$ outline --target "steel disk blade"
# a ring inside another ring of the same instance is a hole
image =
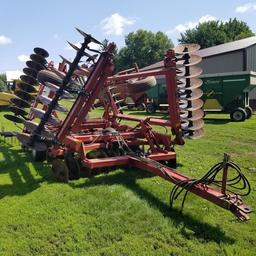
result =
[[[178,77],[189,78],[197,77],[198,76],[202,74],[203,70],[201,68],[194,66],[190,66],[192,67],[182,67],[177,69],[176,72]]]
[[[23,109],[15,106],[10,106],[8,109],[16,115],[19,115],[23,117],[29,114]]]
[[[30,102],[28,102],[20,98],[16,97],[17,98],[12,98],[10,101],[15,105],[20,108],[29,108],[31,106]]]
[[[33,100],[34,98],[35,97],[25,91],[21,90],[16,90],[14,93],[15,95],[24,100],[29,102]]]
[[[182,129],[184,130],[193,131],[198,130],[202,128],[203,128],[204,125],[204,121],[201,119],[193,121],[184,121],[182,124]]]
[[[204,133],[203,129],[198,129],[200,130],[192,131],[185,131],[183,132],[183,136],[191,139],[198,139],[202,137]]]
[[[197,109],[199,110],[191,111],[181,111],[180,114],[181,119],[184,120],[193,121],[201,119],[204,117],[204,111],[201,109]]]
[[[31,60],[42,65],[45,65],[47,62],[45,58],[40,55],[36,54],[31,54],[30,56]]]
[[[35,49],[34,47],[34,52],[39,55],[45,58],[49,57],[49,54],[45,49],[37,47]]]
[[[38,95],[37,99],[44,105],[47,106],[49,106],[52,101],[52,99],[48,97],[42,95]],[[68,112],[68,111],[65,107],[58,104],[55,108],[55,110],[62,112]]]
[[[30,60],[26,62],[26,65],[30,68],[32,68],[38,71],[44,70],[45,68],[46,67],[41,64],[31,60]]]
[[[6,119],[15,123],[24,123],[24,119],[20,118],[20,117],[8,114],[4,114],[4,116]]]
[[[20,82],[22,83],[18,83],[17,86],[18,88],[22,90],[27,92],[28,93],[33,93],[37,92],[36,88],[33,86],[24,82]]]
[[[198,99],[194,100],[181,100],[179,101],[180,107],[180,109],[192,111],[202,108],[202,107],[204,103],[201,99]]]
[[[35,85],[37,83],[37,79],[31,76],[25,75],[21,75],[20,78],[22,81],[31,85]]]
[[[29,76],[33,76],[31,77],[37,78],[37,75],[38,71],[32,68],[29,68],[27,67],[23,69],[24,74],[28,75]]]
[[[177,80],[177,84],[178,88],[182,89],[186,89],[191,90],[198,88],[202,86],[203,82],[201,79],[197,78],[189,78],[191,79],[187,78],[188,79],[184,78],[181,78]]]
[[[181,58],[177,58],[176,65],[177,67],[190,66],[195,65],[201,62],[202,60],[202,58],[200,56],[196,55],[190,55],[190,57],[189,55],[187,59],[186,56],[184,59],[183,55]]]
[[[31,112],[37,117],[40,119],[42,119],[44,117],[45,113],[45,111],[41,109],[33,108],[31,108]],[[48,118],[47,122],[52,124],[54,125],[58,125],[60,124],[60,120],[59,120],[53,116],[52,115]]]
[[[17,135],[17,139],[25,146],[29,148],[34,149],[38,151],[42,151],[47,150],[47,147],[45,143],[36,141],[32,144],[30,144],[31,142],[31,138],[32,138],[30,134],[24,133],[18,133]]]
[[[176,54],[183,54],[187,53],[188,54],[198,51],[200,49],[200,45],[196,44],[181,44],[177,46],[172,50],[174,50]]]
[[[45,70],[41,70],[43,71],[38,72],[37,78],[40,83],[45,84],[47,82],[53,83],[54,84],[58,86],[62,85],[63,81],[63,79],[58,75],[51,71]]]
[[[203,91],[200,89],[189,90],[185,89],[187,90],[179,90],[179,96],[180,94],[179,98],[182,99],[193,100],[201,98],[203,94]]]
[[[33,132],[36,130],[39,124],[32,121],[25,121],[24,124],[25,127],[28,131]],[[54,138],[54,133],[50,131],[48,131],[44,129],[42,130],[40,135],[43,137],[46,137],[44,138],[50,139]]]

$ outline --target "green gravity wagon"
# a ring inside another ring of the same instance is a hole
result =
[[[202,75],[201,78],[203,81],[203,91],[204,109],[205,113],[210,112],[220,112],[229,113],[232,121],[243,121],[247,118],[250,118],[253,112],[252,107],[255,107],[256,95],[256,72],[251,72],[245,71],[243,72],[222,73]],[[158,109],[163,109],[167,107],[166,88],[165,81],[160,78],[157,81],[157,86],[151,88],[147,93],[150,100],[146,107],[147,113],[154,113]]]

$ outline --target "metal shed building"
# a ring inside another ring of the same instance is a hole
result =
[[[235,41],[204,49],[198,51],[197,54],[203,58],[203,59],[199,66],[203,68],[204,74],[210,74],[231,72],[250,71],[256,71],[256,36],[251,37]]]

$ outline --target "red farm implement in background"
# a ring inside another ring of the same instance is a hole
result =
[[[183,205],[188,192],[193,193],[225,209],[229,210],[242,220],[249,219],[248,215],[251,211],[241,200],[241,195],[247,195],[250,191],[250,185],[238,166],[230,161],[226,155],[223,162],[216,165],[200,179],[193,179],[182,174],[169,166],[176,163],[175,145],[181,145],[185,143],[184,138],[200,138],[203,134],[203,101],[199,98],[203,95],[200,89],[202,81],[196,77],[202,73],[201,69],[193,66],[202,60],[192,53],[199,49],[198,44],[182,45],[167,51],[164,60],[164,67],[143,71],[134,68],[114,75],[114,60],[115,44],[111,43],[105,48],[93,37],[78,29],[85,39],[80,48],[70,44],[77,52],[76,56],[72,62],[62,57],[62,62],[57,69],[42,60],[48,55],[42,50],[34,54],[42,56],[31,60],[33,65],[27,69],[32,70],[41,61],[40,68],[30,81],[30,74],[20,78],[28,86],[23,88],[25,97],[17,97],[16,102],[27,102],[29,94],[37,80],[40,84],[39,94],[35,99],[31,99],[32,107],[28,115],[21,115],[22,104],[17,105],[21,110],[13,115],[5,116],[10,120],[24,123],[24,130],[15,134],[25,148],[30,149],[36,159],[44,160],[46,155],[52,159],[52,169],[57,180],[66,182],[70,179],[79,178],[82,171],[92,174],[106,168],[127,165],[153,173],[175,184],[171,192],[171,204],[184,191]],[[123,110],[125,106],[122,91],[127,90],[131,93],[137,90],[132,84],[148,84],[149,78],[152,82],[155,76],[165,76],[167,88],[169,119],[153,118],[149,117],[143,118],[125,114]],[[89,112],[100,104],[102,116],[98,118],[89,118]],[[64,98],[70,98],[72,94],[75,98],[69,111],[62,104]],[[166,127],[170,134],[161,133],[155,130],[155,126]],[[242,183],[242,188],[247,191],[243,194],[237,192],[238,183]],[[80,65],[81,57],[87,57],[87,66]],[[98,50],[90,49],[91,42],[100,46]],[[44,90],[49,91],[47,96],[43,94]],[[62,117],[57,112],[63,112]]]

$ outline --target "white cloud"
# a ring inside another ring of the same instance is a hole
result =
[[[122,35],[125,26],[131,25],[135,23],[135,19],[128,18],[124,17],[117,13],[115,13],[110,16],[105,18],[100,22],[101,26],[101,29],[108,35]]]
[[[256,3],[249,2],[245,4],[240,6],[237,6],[235,10],[236,13],[245,13],[251,11],[256,11]]]
[[[206,22],[211,21],[217,20],[218,19],[214,16],[208,14],[204,16],[203,16],[196,21],[192,21],[186,22],[183,24],[179,24],[172,29],[167,31],[166,33],[168,34],[172,34],[177,32],[180,33],[184,33],[186,30],[195,28],[198,24]]]
[[[3,35],[0,35],[0,45],[4,45],[11,44],[12,43],[12,39]]]
[[[29,55],[22,54],[18,56],[17,55],[17,59],[21,62],[25,62],[29,60],[30,59]]]

